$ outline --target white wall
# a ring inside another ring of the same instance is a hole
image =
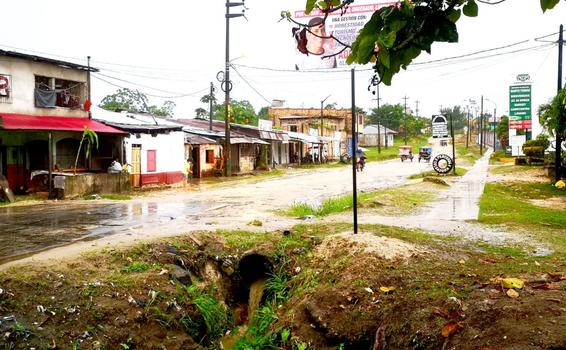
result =
[[[59,67],[54,65],[43,63],[39,63],[12,57],[0,56],[0,75],[11,75],[11,102],[0,102],[0,112],[35,115],[87,117],[88,113],[78,109],[72,110],[68,108],[59,107],[51,108],[36,108],[34,102],[35,75],[37,75],[86,83],[87,79],[87,72],[79,70]]]
[[[141,144],[141,170],[142,174],[148,174],[147,167],[147,150],[156,150],[156,171],[149,173],[178,172],[182,171],[184,164],[184,132],[180,131],[176,131],[168,134],[159,134],[154,137],[148,134],[141,133],[139,138],[132,134],[125,139],[125,145],[126,159],[128,164],[132,164],[132,144]]]

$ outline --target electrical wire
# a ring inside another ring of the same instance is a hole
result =
[[[153,90],[165,93],[180,95],[183,95],[183,93],[165,90],[159,89],[154,87],[132,82],[128,80],[123,79],[111,76],[98,72],[99,73],[94,73],[97,75],[129,84],[136,86]]]
[[[249,83],[247,79],[244,78],[236,68],[232,66],[233,69],[242,80],[258,95],[265,101],[270,104],[272,102],[263,95],[253,86]]]
[[[173,96],[168,96],[156,95],[143,92],[146,96],[159,98],[170,99],[180,98],[187,97],[201,97],[197,95],[203,92],[208,91],[209,87],[196,91],[192,93]],[[95,74],[92,74],[92,77],[105,83],[115,87],[122,88],[127,88],[127,87],[117,84],[114,83],[100,77]]]

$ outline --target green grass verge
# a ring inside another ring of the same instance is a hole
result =
[[[438,188],[435,184],[420,184],[385,189],[366,193],[358,193],[358,208],[364,208],[371,209],[377,213],[385,215],[406,215],[421,207],[426,203],[435,199]],[[280,215],[294,217],[304,217],[310,215],[322,217],[332,214],[350,211],[353,207],[353,198],[350,194],[344,196],[330,197],[322,202],[319,207],[304,203],[296,203],[283,210],[276,212]]]
[[[507,183],[490,183],[486,184],[483,195],[480,201],[480,209],[479,222],[487,224],[505,225],[515,230],[528,233],[552,244],[557,251],[566,252],[566,237],[563,233],[566,229],[566,210],[557,208],[547,208],[530,203],[529,200],[537,199],[542,200],[566,195],[565,191],[557,189],[550,184],[519,182],[509,182]]]
[[[542,166],[538,166],[514,165],[500,165],[502,166],[498,166],[492,167],[489,171],[493,174],[514,174],[524,172],[530,170],[542,170],[543,168]]]
[[[469,144],[467,149],[465,143],[456,142],[456,147],[457,161],[463,161],[472,165],[479,159],[480,159],[482,155],[480,153],[479,145],[473,144]]]
[[[381,149],[381,153],[378,153],[378,148],[375,146],[369,147],[364,147],[369,150],[365,153],[368,162],[375,161],[380,161],[397,158],[399,156],[399,152],[398,147],[405,144],[402,136],[397,136],[393,145],[389,145],[387,148],[382,145]],[[429,135],[421,135],[413,137],[407,139],[407,144],[413,146],[413,152],[418,160],[418,155],[419,147],[430,145],[428,141]]]
[[[433,170],[429,171],[425,171],[418,174],[412,175],[408,178],[411,179],[418,179],[431,176],[435,177],[454,176],[454,175],[452,171],[448,174],[444,175],[440,174]],[[456,176],[461,176],[465,175],[468,171],[467,169],[459,167],[456,167]]]

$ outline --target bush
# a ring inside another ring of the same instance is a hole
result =
[[[523,153],[525,149],[525,148],[532,147],[539,147],[543,148],[543,151],[547,149],[549,147],[550,143],[547,139],[538,139],[534,140],[529,140],[524,143],[522,147],[523,147]]]
[[[543,157],[544,155],[544,148],[540,146],[535,146],[527,147],[523,146],[523,152],[526,156],[533,157]]]

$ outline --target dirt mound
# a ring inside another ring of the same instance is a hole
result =
[[[335,252],[346,248],[351,254],[364,253],[369,253],[387,259],[404,258],[408,258],[414,255],[426,252],[426,250],[422,248],[398,239],[378,236],[370,232],[361,232],[357,234],[348,231],[335,235],[328,236],[316,250],[316,256],[323,259],[331,257]]]

